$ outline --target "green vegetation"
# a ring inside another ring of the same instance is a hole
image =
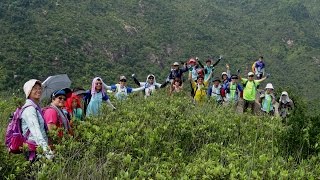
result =
[[[43,80],[50,75],[61,73],[67,73],[73,81],[74,85],[90,84],[91,79],[98,75],[105,79],[107,83],[116,82],[120,74],[129,75],[135,72],[142,80],[149,73],[156,73],[158,81],[164,80],[170,69],[169,65],[175,61],[184,61],[193,56],[197,56],[204,60],[209,56],[224,55],[225,59],[218,67],[216,76],[224,70],[223,64],[230,63],[233,71],[240,68],[244,71],[260,55],[264,55],[267,65],[267,70],[272,76],[270,80],[277,88],[282,87],[286,89],[290,87],[296,92],[308,98],[310,106],[314,108],[310,112],[319,107],[320,97],[318,87],[319,82],[320,36],[320,14],[318,10],[320,6],[319,1],[293,0],[277,0],[265,1],[257,0],[235,1],[213,1],[203,0],[199,1],[187,0],[165,1],[157,2],[148,0],[102,1],[79,1],[71,0],[67,1],[29,0],[2,0],[0,6],[0,40],[2,44],[0,48],[0,90],[6,90],[20,88],[27,79],[36,78]]]
[[[14,110],[18,99],[11,98],[13,93],[19,97],[24,82],[32,77],[44,80],[47,76],[60,73],[67,73],[71,78],[74,86],[89,86],[93,77],[101,76],[107,84],[116,82],[119,75],[128,75],[135,73],[142,81],[148,73],[155,73],[158,82],[164,80],[170,69],[170,64],[175,61],[185,61],[192,56],[198,56],[203,61],[208,57],[224,55],[224,59],[217,67],[215,77],[224,70],[224,64],[229,63],[233,72],[240,67],[243,73],[259,55],[263,55],[267,64],[267,71],[271,73],[271,78],[266,82],[272,82],[278,92],[285,90],[292,94],[297,107],[293,115],[284,122],[277,118],[263,117],[256,117],[246,114],[241,115],[209,105],[212,111],[192,106],[188,95],[183,95],[172,98],[165,98],[164,92],[147,100],[135,95],[125,103],[116,104],[118,109],[114,112],[106,108],[102,116],[75,125],[76,138],[68,138],[56,148],[57,154],[54,162],[43,160],[31,165],[23,160],[22,155],[8,155],[1,140],[0,151],[0,179],[9,179],[30,177],[59,179],[82,178],[86,179],[119,177],[118,179],[146,178],[161,179],[169,178],[178,179],[217,179],[228,178],[243,179],[254,178],[275,179],[320,177],[319,155],[320,131],[319,117],[320,97],[319,89],[320,43],[320,2],[303,0],[274,0],[266,1],[258,0],[230,1],[220,0],[177,0],[173,1],[129,0],[62,1],[34,0],[1,0],[0,7],[0,82],[0,126],[6,127],[9,113]],[[0,139],[3,139],[5,128],[0,128]]]
[[[133,96],[124,103],[117,103],[118,110],[112,112],[108,107],[104,108],[102,116],[98,118],[89,119],[83,123],[75,124],[75,137],[66,139],[56,147],[56,158],[53,162],[43,159],[31,165],[23,160],[21,155],[8,155],[5,149],[1,145],[1,180],[5,177],[15,178],[34,177],[41,179],[63,179],[74,178],[93,179],[109,179],[117,177],[119,179],[147,178],[160,179],[220,179],[224,178],[245,179],[256,178],[260,179],[297,178],[305,178],[320,177],[320,151],[319,147],[320,127],[318,120],[320,116],[312,117],[306,115],[303,102],[297,101],[298,107],[292,116],[285,121],[277,118],[266,117],[255,117],[248,114],[236,114],[229,108],[218,108],[213,104],[206,104],[207,108],[193,106],[187,94],[182,94],[168,98],[163,98],[166,92],[160,92],[145,100],[141,95]],[[1,113],[7,115],[13,107],[3,103],[7,110]],[[3,127],[8,122],[0,122]]]

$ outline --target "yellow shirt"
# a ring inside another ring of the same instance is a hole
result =
[[[204,81],[203,85],[198,85],[196,82],[192,81],[192,87],[195,92],[193,93],[195,93],[194,100],[199,103],[200,102],[204,102],[206,98],[207,93],[208,81]]]

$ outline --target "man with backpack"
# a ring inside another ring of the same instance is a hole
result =
[[[178,62],[174,62],[172,65],[172,68],[169,75],[168,76],[166,80],[166,83],[164,84],[168,84],[168,82],[172,83],[175,78],[178,78],[182,80],[182,77],[183,73],[187,72],[189,70],[186,64],[185,63],[183,68],[180,68],[180,64]]]
[[[242,82],[244,88],[243,93],[244,105],[243,110],[245,113],[250,106],[251,109],[252,114],[254,114],[255,106],[255,102],[257,91],[257,87],[259,84],[270,76],[269,74],[265,77],[259,80],[254,80],[254,74],[253,72],[249,72],[248,75],[248,79],[244,78],[241,78],[240,73],[239,76],[240,81],[241,79],[241,84]],[[238,73],[240,72],[238,69]]]
[[[234,104],[236,105],[240,97],[240,95],[243,90],[243,89],[239,83],[237,82],[238,78],[238,76],[236,75],[232,75],[231,78],[231,82],[228,82],[224,88],[225,88],[226,94],[226,98],[228,103]]]
[[[36,160],[37,156],[37,152],[36,151],[37,147],[41,147],[43,150],[46,158],[51,159],[54,157],[53,151],[51,151],[48,144],[47,129],[43,116],[42,112],[39,105],[40,99],[42,92],[42,85],[40,81],[35,79],[31,79],[24,84],[23,89],[27,99],[24,105],[16,110],[11,121],[8,126],[6,134],[6,141],[5,143],[9,151],[13,153],[22,153],[21,149],[24,143],[28,145],[28,151],[26,155],[28,160],[32,162]]]

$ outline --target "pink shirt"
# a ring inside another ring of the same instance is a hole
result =
[[[51,108],[49,108],[44,111],[44,116],[43,114],[46,124],[49,125],[54,125],[58,128],[63,128],[62,125],[61,121],[58,120],[58,114],[55,109]],[[63,136],[63,131],[61,131],[63,130],[59,131],[58,136],[61,137]]]

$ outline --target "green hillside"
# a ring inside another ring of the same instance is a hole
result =
[[[277,0],[265,1],[257,0],[235,1],[211,1],[207,0],[193,1],[189,0],[163,1],[138,0],[108,1],[99,0],[95,1],[83,1],[11,0],[2,0],[0,6],[0,45],[0,88],[4,91],[21,87],[28,78],[37,78],[43,80],[48,76],[59,73],[67,73],[72,79],[75,85],[90,84],[91,79],[98,75],[104,78],[107,83],[115,82],[120,74],[129,75],[135,72],[142,80],[149,73],[155,73],[162,82],[170,70],[170,64],[175,61],[184,61],[193,56],[197,56],[204,60],[210,56],[224,55],[226,61],[221,63],[216,71],[218,76],[222,71],[225,63],[230,63],[233,71],[240,68],[244,71],[259,55],[263,55],[267,64],[267,71],[273,75],[270,81],[274,83],[275,87],[291,88],[315,103],[320,101],[319,95],[320,39],[320,2],[316,1],[286,0]]]
[[[320,130],[319,117],[310,117],[304,113],[305,104],[300,101],[296,101],[297,108],[290,118],[284,121],[266,116],[251,116],[251,114],[236,114],[229,108],[217,108],[214,103],[204,104],[205,108],[193,105],[186,93],[164,99],[166,92],[161,90],[148,99],[144,99],[142,95],[133,95],[124,103],[113,101],[117,107],[116,112],[104,106],[102,117],[89,119],[84,122],[74,124],[75,138],[64,138],[60,145],[56,146],[56,156],[53,162],[41,159],[32,165],[23,160],[23,155],[9,155],[1,142],[0,147],[0,179],[101,179],[231,179],[316,179],[320,177],[320,151],[319,144]],[[0,101],[1,108],[0,115],[1,119],[0,126],[5,127],[10,109],[14,109],[13,101]],[[0,138],[3,139],[3,132],[1,132]]]

